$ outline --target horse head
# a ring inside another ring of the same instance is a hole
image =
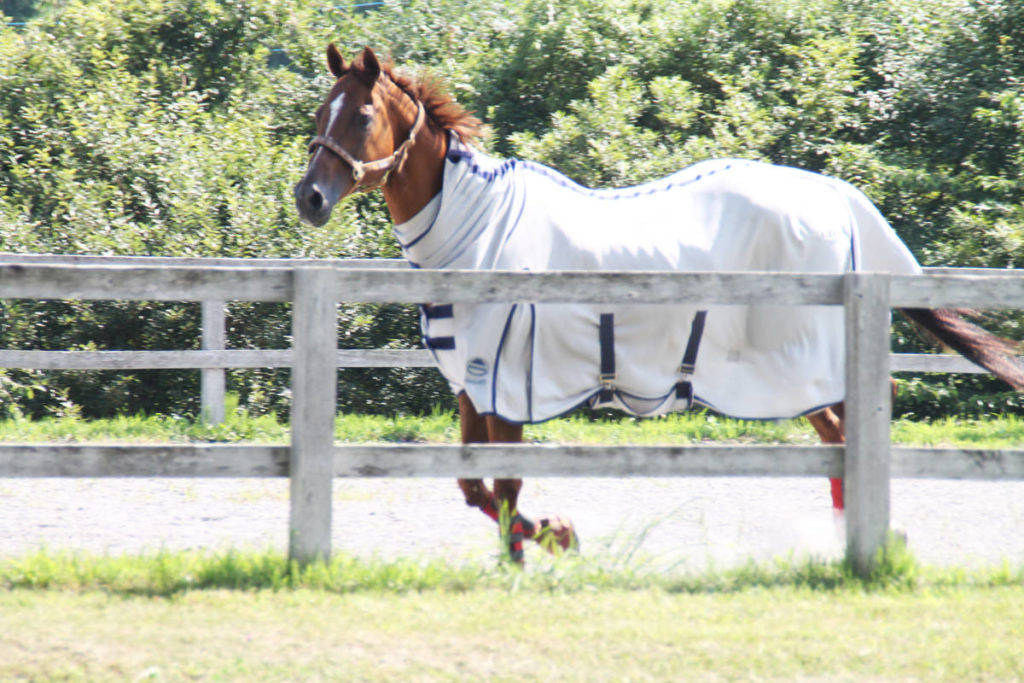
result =
[[[388,77],[373,51],[367,46],[352,64],[347,64],[335,45],[331,43],[327,50],[328,67],[336,79],[324,103],[315,112],[317,132],[310,145],[311,155],[305,175],[295,188],[296,204],[301,217],[317,227],[327,223],[333,208],[339,200],[357,190],[373,189],[386,183],[392,170],[400,168],[425,119],[424,105],[407,96],[400,105],[396,93],[401,96],[401,89],[381,87]],[[402,127],[401,117],[396,116],[396,107],[416,107],[415,119],[402,140],[397,129]]]

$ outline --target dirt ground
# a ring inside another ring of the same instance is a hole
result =
[[[720,568],[780,556],[839,557],[842,553],[841,527],[831,513],[827,481],[807,478],[548,479],[528,479],[519,503],[524,514],[534,517],[555,513],[572,518],[579,532],[582,553],[613,563],[630,562],[660,568]],[[284,479],[138,479],[0,479],[0,556],[19,555],[38,548],[106,553],[133,553],[163,549],[283,549],[287,548],[288,482]],[[333,548],[361,556],[431,558],[487,562],[497,551],[495,525],[481,514],[466,507],[454,480],[443,479],[338,480],[334,483]],[[892,523],[908,533],[910,548],[923,563],[942,565],[982,566],[1003,562],[1024,563],[1024,482],[997,483],[965,481],[893,480]]]

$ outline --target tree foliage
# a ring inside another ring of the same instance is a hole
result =
[[[491,150],[550,163],[586,185],[615,186],[643,182],[708,157],[733,156],[790,164],[842,177],[865,189],[924,264],[1020,267],[1024,227],[1024,7],[1015,0],[437,0],[387,0],[374,8],[266,0],[76,0],[60,3],[4,2],[3,11],[29,23],[0,29],[0,252],[266,257],[398,255],[380,197],[359,197],[322,229],[299,225],[290,190],[302,170],[312,113],[331,83],[323,65],[323,47],[332,39],[349,55],[368,44],[405,67],[444,76],[456,97],[486,121]],[[197,344],[198,307],[190,304],[45,302],[0,303],[0,337],[7,348],[190,348]],[[197,372],[39,373],[0,371],[0,400],[6,407],[37,414],[74,410],[100,415],[136,410],[195,413]],[[435,371],[342,372],[339,395],[343,407],[371,411],[422,411],[451,400]],[[972,414],[1021,409],[1020,401],[990,381],[951,377],[914,379],[899,408],[925,417],[951,408]],[[340,343],[350,347],[407,347],[419,344],[415,310],[393,306],[344,307]],[[237,303],[229,311],[230,345],[239,348],[286,347],[290,330],[287,306]],[[231,384],[251,410],[275,410],[287,406],[286,372],[231,372]],[[1004,315],[988,321],[1007,337],[1022,338],[1019,315]],[[924,343],[898,322],[897,348],[918,350]]]

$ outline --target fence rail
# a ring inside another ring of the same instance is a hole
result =
[[[208,422],[219,423],[224,418],[225,374],[226,369],[290,368],[293,363],[291,349],[228,349],[225,336],[225,313],[228,297],[203,300],[201,350],[139,351],[50,351],[0,350],[0,367],[42,370],[98,370],[201,369],[201,413]],[[396,259],[267,259],[94,256],[86,255],[0,254],[0,265],[6,265],[141,268],[166,267],[180,268],[273,269],[287,271],[297,267],[315,266],[342,269],[408,269],[407,261]],[[368,368],[435,367],[432,353],[421,349],[391,350],[367,349],[345,349],[337,351],[337,368]],[[985,370],[956,354],[890,354],[891,372],[926,372],[984,374]],[[1024,270],[929,268],[927,274],[975,278],[1022,277]],[[24,278],[36,280],[47,278],[44,270]],[[101,296],[111,297],[108,281],[101,289]],[[279,290],[289,285],[278,285]]]
[[[936,271],[922,277],[856,273],[849,274],[582,272],[528,273],[411,270],[389,261],[119,259],[0,255],[0,299],[114,299],[203,301],[204,322],[223,329],[224,301],[293,301],[293,341],[291,350],[249,351],[224,349],[223,331],[204,333],[201,351],[83,352],[0,351],[0,367],[94,368],[188,367],[204,369],[204,399],[215,403],[219,390],[206,390],[207,377],[228,367],[292,367],[293,407],[291,446],[179,445],[172,446],[0,445],[0,476],[290,476],[290,555],[303,561],[330,555],[331,479],[336,476],[520,476],[535,475],[616,476],[759,475],[842,476],[846,480],[848,557],[857,571],[868,573],[889,529],[889,477],[1024,478],[1024,450],[910,449],[889,447],[889,372],[894,369],[962,371],[963,361],[888,354],[888,314],[890,307],[1024,308],[1024,278],[1021,271]],[[429,364],[426,352],[336,350],[336,302],[388,301],[523,302],[697,303],[702,304],[843,305],[847,322],[847,445],[843,446],[598,447],[483,445],[461,446],[335,446],[332,442],[336,377],[329,369],[340,366],[383,367]]]
[[[334,477],[351,478],[442,477],[465,478],[545,476],[630,477],[720,476],[792,477],[797,476],[842,477],[843,473],[843,446],[707,445],[667,446],[620,446],[529,444],[480,444],[470,445],[408,444],[362,445],[334,445],[332,461]],[[43,477],[64,476],[87,477],[284,477],[289,475],[289,446],[266,445],[201,444],[183,445],[0,444],[0,474],[10,477]],[[1024,479],[1024,449],[995,450],[951,448],[892,447],[892,477],[975,480]]]

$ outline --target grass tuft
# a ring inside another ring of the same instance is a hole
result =
[[[168,597],[192,591],[224,589],[239,591],[282,591],[306,589],[341,594],[364,593],[404,594],[431,591],[458,594],[479,590],[564,594],[610,590],[623,591],[662,591],[669,594],[729,594],[768,589],[792,589],[830,592],[848,591],[884,593],[963,588],[1024,586],[1024,567],[1003,566],[992,569],[969,570],[921,567],[905,547],[892,545],[880,558],[876,572],[868,579],[857,578],[843,561],[779,559],[769,563],[751,563],[739,567],[676,575],[646,571],[624,564],[611,566],[571,553],[556,559],[538,555],[525,569],[503,561],[489,565],[448,563],[442,560],[397,559],[388,561],[339,555],[327,562],[316,562],[303,566],[275,551],[253,552],[229,551],[217,553],[189,551],[114,556],[41,550],[22,556],[0,560],[0,588],[72,591],[99,591],[113,594]]]
[[[541,443],[674,445],[711,442],[740,443],[818,444],[812,429],[803,420],[749,421],[723,418],[706,411],[693,411],[646,419],[578,413],[537,425],[527,425],[524,434],[525,441]],[[99,420],[85,420],[77,417],[0,420],[0,442],[38,443],[111,442],[146,443],[231,442],[289,443],[289,425],[270,415],[252,416],[231,397],[223,424],[210,425],[177,416],[123,416]],[[980,448],[1017,448],[1024,440],[1024,419],[1009,416],[980,420],[945,419],[928,423],[894,420],[891,435],[895,444],[925,446],[956,446]],[[458,418],[454,413],[439,410],[424,416],[338,415],[335,427],[335,440],[344,443],[401,442],[454,443],[459,440]]]

